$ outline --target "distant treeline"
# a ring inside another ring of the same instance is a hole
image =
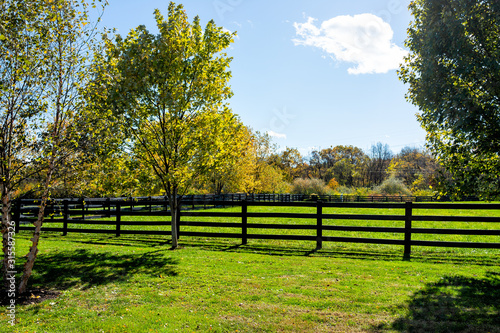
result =
[[[214,172],[196,178],[186,194],[257,193],[285,193],[329,195],[339,194],[369,196],[377,195],[432,196],[436,194],[435,188],[438,184],[438,176],[443,175],[437,162],[430,153],[420,148],[404,147],[399,154],[394,154],[387,144],[378,143],[373,145],[368,152],[354,146],[338,146],[312,151],[306,159],[296,148],[286,148],[280,151],[269,135],[251,131],[246,126],[241,129],[238,144],[245,143],[240,158],[236,160],[228,161]],[[58,168],[57,182],[52,191],[52,197],[127,197],[164,195],[161,184],[151,167],[132,152],[119,151],[109,156],[95,158],[95,163],[87,163],[83,165],[72,164]],[[20,193],[22,197],[37,198],[38,178],[34,176],[25,183]]]

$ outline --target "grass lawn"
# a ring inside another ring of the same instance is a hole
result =
[[[408,332],[500,332],[500,250],[414,247],[411,261],[403,261],[402,246],[392,246],[325,242],[322,250],[314,252],[315,242],[259,240],[249,240],[248,245],[241,246],[238,239],[205,239],[183,236],[180,241],[182,249],[171,251],[169,237],[124,235],[72,234],[62,237],[60,233],[46,233],[42,235],[39,254],[31,282],[34,292],[28,304],[16,306],[16,326],[8,326],[5,306],[0,308],[0,332]],[[22,270],[22,256],[28,251],[31,234],[25,231],[15,235],[18,271]],[[37,288],[46,288],[46,292],[61,292],[57,297],[38,302]],[[289,230],[294,234],[314,234],[314,231]],[[188,218],[199,222],[218,218]],[[445,212],[421,212],[428,215],[449,214]],[[499,228],[491,224],[481,224],[480,228]],[[497,237],[489,236],[484,241],[498,241]],[[238,208],[226,208],[221,211],[238,211]],[[338,222],[356,226],[353,221]],[[491,216],[498,216],[498,212],[486,212]],[[390,234],[379,237],[403,237]],[[309,223],[304,220],[295,223]]]

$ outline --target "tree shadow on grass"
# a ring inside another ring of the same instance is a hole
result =
[[[143,247],[159,247],[169,245],[171,244],[170,236],[164,236],[150,235],[146,236],[138,235],[123,235],[118,237],[114,235],[107,234],[99,235],[91,235],[83,233],[75,233],[70,236],[63,236],[59,234],[49,233],[44,233],[44,239],[57,240],[66,240],[75,243],[94,245],[112,245],[136,247],[140,244]]]
[[[395,261],[399,262],[405,259],[401,248],[393,248],[395,250],[351,248],[344,246],[336,248],[316,249],[313,247],[311,242],[304,242],[303,246],[289,245],[284,245],[262,244],[256,243],[243,245],[232,240],[225,242],[221,240],[214,240],[206,241],[198,239],[191,239],[185,243],[187,247],[195,247],[210,251],[239,252],[275,256],[307,256],[377,261],[381,260],[386,261]],[[440,264],[472,265],[483,266],[491,266],[496,267],[500,265],[500,258],[496,256],[475,254],[471,255],[464,254],[444,253],[417,253],[412,254],[411,258],[406,260],[419,263]]]
[[[184,236],[180,238],[181,246],[197,248],[210,251],[242,252],[276,256],[308,256],[366,260],[400,261],[404,259],[402,248],[398,247],[384,249],[352,247],[343,244],[337,247],[324,248],[320,250],[314,249],[313,242],[305,241],[300,245],[291,244],[276,245],[269,243],[250,242],[246,245],[242,245],[237,239],[204,239]],[[118,237],[111,235],[70,234],[72,236],[63,236],[53,233],[44,233],[44,239],[56,240],[91,245],[106,245],[126,247],[157,248],[163,248],[171,245],[170,236],[146,235],[122,235]],[[412,255],[410,261],[422,263],[491,266],[497,267],[500,263],[500,257],[486,254],[475,254],[471,255],[447,252],[427,252],[415,251]]]
[[[100,253],[93,252],[85,249],[80,249],[73,251],[64,251],[46,254],[42,254],[38,256],[33,275],[30,281],[33,286],[40,286],[60,290],[68,289],[77,286],[83,289],[115,282],[125,281],[135,274],[143,274],[169,276],[176,276],[177,272],[175,268],[177,261],[164,256],[164,251],[149,252],[140,254],[112,254],[108,252]]]
[[[374,326],[371,331],[378,332],[389,330],[394,330],[402,332],[485,332],[500,332],[500,273],[490,272],[483,278],[478,278],[459,276],[447,276],[436,282],[429,284],[423,289],[414,294],[408,305],[409,313],[403,317],[396,319],[393,323]]]

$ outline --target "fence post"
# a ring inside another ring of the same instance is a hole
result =
[[[116,206],[116,236],[118,237],[120,236],[121,224],[121,205],[120,201],[117,201]]]
[[[247,202],[245,198],[241,203],[242,203],[242,245],[246,245],[247,243]]]
[[[320,250],[322,247],[322,202],[323,201],[319,200],[317,202],[317,234],[316,238],[317,242],[316,250]]]
[[[176,221],[177,235],[177,239],[180,239],[180,227],[181,211],[182,203],[179,201],[177,209]]]
[[[14,214],[13,214],[15,225],[15,233],[19,233],[20,222],[21,210],[21,200],[19,197],[14,203]]]
[[[81,208],[82,220],[86,219],[85,218],[85,198],[82,198],[82,210]]]
[[[412,202],[406,202],[405,205],[405,226],[404,247],[404,258],[406,259],[410,259],[411,253],[411,240],[412,218]]]
[[[69,209],[68,200],[66,199],[64,200],[63,201],[63,236],[65,236],[67,235],[68,223]]]
[[[107,211],[106,217],[108,217],[108,219],[111,215],[111,205],[110,201],[111,201],[110,197],[107,197],[105,203],[104,210]]]

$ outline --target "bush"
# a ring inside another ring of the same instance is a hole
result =
[[[328,183],[328,185],[327,185],[331,190],[335,190],[339,187],[339,183],[338,182],[335,178],[332,178]]]
[[[366,187],[359,187],[355,189],[355,194],[359,196],[369,196],[371,192],[371,189]]]
[[[387,179],[383,181],[380,185],[374,188],[374,192],[384,195],[411,195],[411,194],[410,190],[406,187],[402,180],[397,178],[393,175]]]
[[[329,193],[329,190],[325,184],[323,180],[315,178],[309,179],[299,178],[295,179],[292,185],[292,194],[301,194],[312,195],[310,194],[324,195]]]
[[[420,190],[416,190],[412,191],[412,192],[414,196],[433,196],[437,195],[437,192],[431,189],[426,189],[428,190],[422,189],[418,189]]]

